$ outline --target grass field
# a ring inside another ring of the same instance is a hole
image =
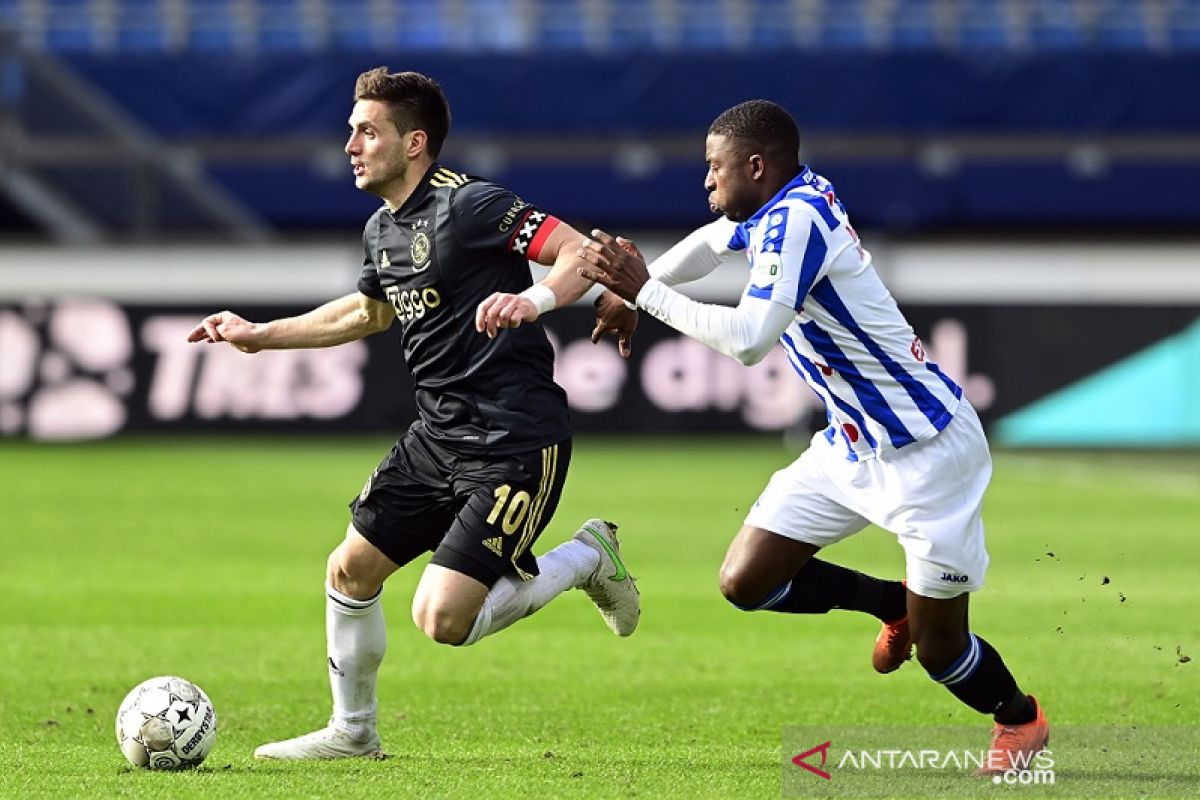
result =
[[[468,650],[436,646],[411,626],[409,604],[419,564],[395,576],[383,594],[391,642],[380,680],[381,732],[390,760],[303,764],[255,762],[255,745],[318,727],[329,714],[323,638],[323,561],[346,525],[345,505],[390,442],[382,440],[155,440],[55,446],[0,442],[0,797],[364,798],[369,797],[607,797],[778,798],[791,765],[786,728],[948,726],[961,732],[961,748],[985,748],[990,723],[959,704],[912,663],[886,678],[871,672],[868,655],[877,627],[870,619],[842,612],[820,617],[740,613],[718,596],[715,575],[729,538],[770,473],[789,458],[776,441],[579,440],[564,501],[539,550],[563,540],[588,516],[604,515],[621,522],[625,554],[643,589],[643,624],[629,641],[611,636],[581,592],[571,593],[529,620]],[[1058,759],[1053,797],[1177,797],[1200,792],[1196,729],[1199,706],[1200,635],[1200,455],[1000,454],[987,509],[992,566],[987,587],[973,602],[973,627],[996,645],[1025,688],[1039,695],[1068,750]],[[221,730],[213,754],[199,770],[177,774],[143,772],[127,767],[113,739],[113,713],[125,692],[147,676],[178,673],[203,685],[217,706]],[[1032,796],[1036,790],[901,770],[889,776],[882,794],[901,797]],[[901,551],[889,536],[873,528],[827,552],[830,559],[888,577],[900,574]],[[836,796],[843,785],[812,780],[813,795]]]

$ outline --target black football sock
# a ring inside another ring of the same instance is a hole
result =
[[[884,621],[893,621],[905,616],[905,589],[899,581],[884,581],[841,566],[813,558],[806,563],[791,580],[775,590],[761,603],[745,610],[768,610],[785,613],[820,614],[836,609],[859,611],[870,614]]]
[[[970,633],[967,648],[946,670],[930,677],[943,685],[963,703],[982,713],[992,714],[997,722],[1009,725],[1021,724],[1033,721],[1036,717],[1036,706],[1018,687],[1014,678],[995,649],[986,640]]]

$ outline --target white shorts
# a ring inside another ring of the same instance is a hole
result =
[[[872,523],[895,534],[905,552],[908,589],[919,595],[934,598],[948,598],[981,589],[989,561],[985,547],[981,505],[991,474],[991,461],[986,438],[974,409],[963,399],[949,425],[931,439],[908,445],[873,459],[856,462],[847,461],[843,448],[832,446],[819,431],[808,448],[794,463],[775,473],[746,518],[745,524],[820,547],[830,546]]]

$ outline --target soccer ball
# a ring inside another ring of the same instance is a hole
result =
[[[122,753],[135,766],[158,770],[177,770],[196,766],[204,760],[215,742],[217,722],[214,707],[206,694],[196,685],[180,677],[163,676],[149,679],[134,687],[121,703],[116,719],[116,737]]]

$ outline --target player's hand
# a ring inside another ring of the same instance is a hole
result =
[[[650,277],[644,258],[633,242],[623,238],[615,238],[602,230],[596,229],[591,232],[591,238],[584,241],[577,254],[582,259],[588,263],[588,267],[581,267],[577,271],[580,276],[601,284],[625,300],[634,301],[642,287]]]
[[[539,315],[537,309],[531,301],[517,294],[501,293],[494,293],[480,303],[476,311],[475,326],[478,332],[486,333],[489,338],[495,338],[499,330],[505,328],[517,328],[523,323],[536,321]]]
[[[194,343],[212,343],[227,342],[242,352],[254,353],[263,348],[255,342],[258,331],[257,326],[230,311],[223,311],[208,316],[188,334],[187,341]]]
[[[624,358],[629,358],[631,354],[631,340],[638,322],[638,314],[636,310],[630,309],[620,297],[610,291],[607,291],[598,296],[594,304],[596,319],[596,324],[591,335],[591,342],[596,345],[607,332],[617,336],[620,355]]]

